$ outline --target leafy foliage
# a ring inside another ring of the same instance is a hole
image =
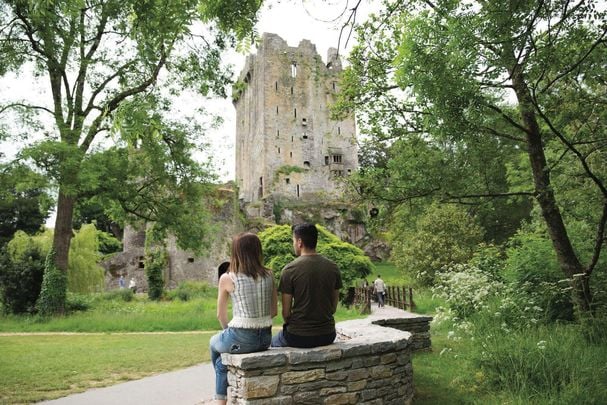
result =
[[[100,259],[99,250],[98,232],[94,224],[83,225],[75,234],[70,247],[70,254],[68,268],[68,290],[77,293],[98,292],[102,290],[104,286],[104,270],[98,264]]]
[[[4,310],[7,312],[15,314],[22,313],[31,313],[35,311],[35,305],[40,293],[44,270],[44,257],[36,246],[29,245],[26,250],[22,251],[17,255],[11,256],[4,247],[0,252],[0,295]]]
[[[419,218],[413,227],[405,227],[398,217],[400,213],[396,213],[391,232],[392,246],[392,261],[400,269],[411,276],[421,285],[433,285],[436,279],[436,274],[443,267],[452,263],[466,263],[471,257],[482,239],[482,230],[473,218],[463,208],[453,205],[444,205],[432,204]]]
[[[358,28],[359,44],[350,56],[351,65],[345,72],[335,114],[356,110],[362,132],[370,136],[370,150],[376,149],[379,153],[366,153],[363,163],[368,164],[354,180],[354,188],[363,199],[398,209],[417,200],[426,205],[429,200],[462,203],[472,207],[486,231],[486,241],[500,243],[512,235],[529,212],[529,200],[533,198],[542,214],[561,273],[575,282],[575,296],[582,309],[589,310],[592,302],[589,283],[603,256],[605,232],[607,222],[606,117],[604,60],[607,54],[604,41],[607,11],[592,1],[572,7],[570,1],[530,2],[506,2],[394,1],[388,0],[381,11]],[[570,238],[572,219],[583,219],[590,230],[591,255],[583,256],[584,245],[576,245]]]
[[[343,293],[358,280],[365,277],[373,271],[373,266],[369,258],[365,256],[363,251],[357,247],[341,240],[322,226],[316,225],[319,232],[317,252],[336,263],[340,271],[344,288]],[[258,234],[261,241],[264,254],[264,264],[274,272],[274,276],[278,281],[282,270],[285,266],[296,258],[293,251],[292,233],[290,225],[277,225],[266,229]]]
[[[54,250],[51,249],[46,257],[45,266],[40,295],[37,302],[37,307],[40,314],[46,316],[64,312],[67,288],[67,275],[61,270],[56,267],[54,261]]]
[[[19,230],[32,234],[40,230],[48,216],[51,201],[47,192],[48,182],[44,177],[22,164],[5,165],[0,166],[0,246],[5,245],[14,235]]]

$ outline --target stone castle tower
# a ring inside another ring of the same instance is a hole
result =
[[[310,41],[304,40],[296,47],[290,47],[279,35],[264,33],[256,54],[248,56],[243,70],[233,93],[233,100],[236,111],[236,180],[239,187],[239,198],[246,203],[256,202],[271,196],[293,199],[324,200],[340,194],[340,178],[353,172],[358,166],[355,121],[353,115],[341,121],[330,120],[329,106],[334,100],[338,91],[338,76],[342,69],[340,60],[335,49],[329,49],[326,65]]]

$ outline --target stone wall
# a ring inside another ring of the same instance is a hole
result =
[[[371,318],[342,322],[337,324],[338,340],[332,345],[311,349],[279,348],[263,352],[240,355],[222,354],[222,361],[227,365],[229,386],[228,395],[230,404],[411,404],[413,396],[413,372],[411,363],[412,333],[373,324]]]

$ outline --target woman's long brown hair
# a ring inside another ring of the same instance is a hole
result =
[[[256,279],[260,276],[266,276],[270,271],[263,266],[263,256],[261,243],[257,235],[250,233],[242,233],[233,237],[232,246],[232,252],[229,268],[230,272],[239,273],[252,277]]]

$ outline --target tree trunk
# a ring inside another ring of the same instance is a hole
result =
[[[69,251],[72,235],[73,212],[75,203],[75,197],[65,193],[64,187],[60,187],[57,208],[57,214],[55,224],[53,243],[53,248],[55,252],[55,263],[56,267],[67,274]]]
[[[527,131],[527,148],[533,176],[536,198],[547,226],[548,232],[555,250],[560,268],[571,281],[575,291],[575,298],[581,310],[586,311],[590,309],[591,297],[587,278],[584,275],[584,269],[575,252],[568,236],[567,231],[550,182],[550,170],[546,160],[540,130],[530,92],[524,78],[521,65],[516,64],[511,72],[513,85],[517,98],[522,121]]]

